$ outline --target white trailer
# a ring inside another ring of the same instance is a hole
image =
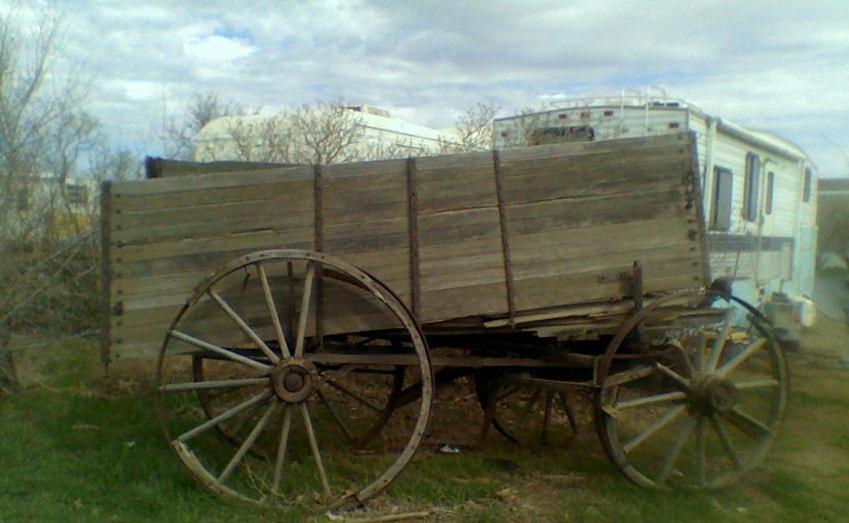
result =
[[[624,92],[619,97],[570,100],[556,109],[498,119],[494,123],[494,146],[498,148],[568,141],[596,141],[694,130],[698,139],[699,167],[707,226],[711,277],[731,281],[734,294],[753,303],[761,303],[773,292],[809,296],[813,293],[816,252],[816,176],[814,163],[798,146],[770,132],[748,129],[706,113],[692,103],[664,96],[626,96]]]

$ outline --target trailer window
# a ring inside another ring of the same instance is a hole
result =
[[[759,177],[758,169],[759,165],[759,160],[758,156],[752,153],[748,153],[746,157],[746,166],[744,192],[744,199],[743,216],[747,221],[754,222],[757,220],[758,208]]]
[[[726,231],[730,230],[731,220],[732,187],[733,177],[732,172],[728,169],[720,167],[715,167],[714,174],[713,195],[712,200],[710,220],[710,230]]]
[[[810,168],[806,168],[804,173],[803,202],[810,202],[811,196],[812,174]]]
[[[528,145],[540,145],[558,143],[593,141],[595,140],[595,132],[593,127],[589,126],[558,126],[533,129],[529,135]]]
[[[765,212],[767,215],[772,214],[773,209],[774,193],[774,189],[775,177],[774,172],[769,172],[767,176],[766,198],[765,207]]]

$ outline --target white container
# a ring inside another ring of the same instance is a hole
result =
[[[792,299],[796,307],[796,312],[797,320],[803,328],[808,328],[813,327],[816,319],[816,308],[814,302],[809,298],[805,296],[797,296]]]

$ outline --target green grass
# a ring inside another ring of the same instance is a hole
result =
[[[792,354],[793,386],[785,427],[770,461],[733,488],[717,491],[649,491],[629,483],[607,460],[588,425],[585,435],[564,448],[527,449],[506,443],[493,434],[485,448],[452,455],[436,453],[432,447],[424,447],[386,492],[371,502],[365,515],[373,516],[390,511],[432,510],[433,518],[466,521],[753,521],[844,520],[849,500],[849,440],[844,432],[849,420],[849,372],[832,362],[832,351],[849,337],[841,325],[822,322],[808,339],[817,355]],[[49,344],[21,355],[20,367],[26,385],[16,397],[0,397],[0,521],[272,521],[301,520],[309,515],[305,512],[265,511],[218,499],[206,493],[191,479],[165,445],[150,395],[126,372],[104,379],[93,342]]]

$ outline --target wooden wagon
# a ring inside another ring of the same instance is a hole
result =
[[[592,397],[596,428],[608,456],[630,479],[644,485],[723,486],[763,459],[778,429],[786,401],[788,376],[784,356],[763,316],[719,285],[711,288],[694,135],[680,134],[594,143],[559,144],[455,155],[333,165],[247,168],[159,163],[156,179],[106,184],[103,189],[104,358],[108,361],[158,353],[157,405],[168,443],[195,478],[215,493],[265,504],[317,503],[330,507],[365,501],[392,481],[412,457],[428,429],[434,388],[462,377],[473,378],[483,417],[482,437],[490,428],[518,443],[558,445],[578,429],[569,394],[583,388]]]

